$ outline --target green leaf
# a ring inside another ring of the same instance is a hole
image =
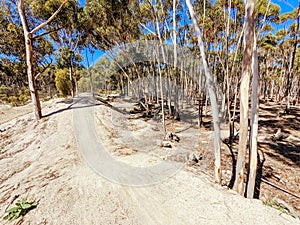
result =
[[[28,209],[32,207],[32,204],[28,203],[26,203],[22,205],[23,210],[24,209]]]
[[[22,198],[22,204],[24,204],[28,201],[27,200],[26,198]]]
[[[28,199],[24,198],[20,201],[21,200],[17,200],[15,204],[16,204],[17,207],[14,207],[5,212],[8,213],[3,219],[11,221],[16,219],[20,217],[25,215],[27,213],[32,209],[36,208],[36,207],[38,204],[38,202],[27,202],[27,200]]]
[[[22,210],[20,210],[16,212],[14,218],[15,219],[19,218],[21,214]]]
[[[2,218],[5,220],[9,220],[9,218],[10,218],[12,214],[9,214],[4,217]]]
[[[31,203],[26,203],[23,205],[23,209],[31,209],[35,208],[38,204],[39,203],[33,202],[29,202]]]
[[[14,207],[12,208],[5,212],[10,213],[11,213],[15,212],[19,210],[19,207]]]

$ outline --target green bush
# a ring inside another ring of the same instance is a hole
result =
[[[14,96],[9,96],[8,98],[8,102],[14,107],[19,105],[18,97]]]
[[[59,69],[61,70],[57,70],[55,74],[55,80],[56,86],[61,96],[62,95],[64,97],[70,94],[70,85],[68,69]]]
[[[4,102],[8,102],[8,98],[7,94],[0,94],[0,100]]]
[[[0,88],[0,95],[4,94],[7,95],[8,95],[11,90],[9,90],[11,89],[3,85],[1,85]]]
[[[44,97],[41,99],[45,102],[50,100],[52,99],[48,96]]]
[[[30,96],[30,92],[29,88],[24,88],[23,93],[24,94],[28,96]]]
[[[0,85],[0,100],[3,102],[10,103],[13,107],[26,104],[30,98],[30,92],[28,88],[20,88],[18,92],[16,93],[14,92],[12,88],[8,87],[2,85],[1,87]]]
[[[29,96],[25,94],[21,94],[18,98],[20,104],[26,104],[27,102],[30,98]]]

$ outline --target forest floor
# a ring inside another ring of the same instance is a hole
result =
[[[176,173],[155,184],[135,186],[110,181],[110,177],[100,176],[96,168],[91,168],[78,144],[79,139],[75,130],[80,126],[84,127],[76,117],[76,111],[90,107],[78,99],[54,99],[43,103],[43,118],[37,122],[33,118],[31,105],[14,108],[7,106],[0,106],[0,224],[11,224],[1,218],[6,215],[5,211],[14,206],[16,200],[25,197],[30,201],[39,201],[38,206],[23,217],[15,221],[13,224],[186,224],[300,224],[299,220],[281,211],[265,205],[260,200],[243,198],[227,188],[231,174],[231,155],[226,145],[222,146],[224,174],[223,186],[214,183],[212,176],[212,138],[210,128],[197,128],[197,112],[187,110],[180,121],[167,120],[167,130],[177,135],[181,141],[171,143],[172,148],[159,147],[164,136],[159,119],[140,117],[129,112],[135,107],[134,102],[115,99],[112,103],[104,104],[99,102],[93,107],[95,131],[98,140],[115,160],[141,168],[164,161],[177,161],[183,165]],[[300,109],[293,108],[292,115],[277,117],[277,106],[270,104],[262,104],[259,141],[259,147],[264,153],[265,159],[262,172],[263,178],[291,192],[299,195],[299,141],[300,137],[299,130]],[[261,182],[260,195],[267,199],[280,198],[294,208],[299,210],[299,199]],[[280,127],[286,138],[274,141],[270,137]],[[195,155],[201,155],[197,163],[190,155]]]
[[[277,103],[269,101],[269,102],[260,102],[259,115],[258,142],[259,159],[257,183],[255,197],[268,202],[274,200],[283,201],[288,206],[292,206],[298,216],[300,212],[300,141],[300,106],[291,106],[290,114],[284,114],[285,105],[281,105]],[[231,182],[232,174],[232,155],[236,160],[237,156],[238,140],[237,138],[233,144],[231,152],[228,146],[224,148],[226,150],[222,152],[222,169],[224,170],[223,185],[232,186]],[[278,132],[279,135],[274,139],[274,135]],[[247,168],[248,163],[246,163]],[[212,175],[212,170],[210,170]]]

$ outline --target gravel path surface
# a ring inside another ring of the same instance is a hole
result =
[[[136,187],[120,184],[113,182],[102,176],[84,159],[85,157],[78,145],[78,134],[75,129],[85,124],[74,125],[74,110],[80,110],[83,105],[79,102],[64,102],[57,99],[45,104],[43,111],[45,115],[51,114],[37,122],[32,119],[33,115],[24,113],[19,114],[17,109],[3,110],[0,122],[0,172],[0,224],[12,224],[2,219],[7,209],[11,208],[16,200],[22,197],[26,197],[30,200],[40,201],[38,207],[23,217],[15,221],[15,224],[73,224],[156,224],[247,224],[255,225],[268,224],[272,225],[279,224],[300,224],[298,220],[264,205],[258,200],[248,200],[211,182],[205,174],[192,173],[184,167],[168,179],[151,185]],[[101,135],[108,126],[95,120],[97,135]],[[96,108],[103,109],[101,118],[108,118],[110,114],[106,106],[100,105]],[[145,160],[144,154],[132,154],[136,162]],[[124,162],[134,163],[130,154]],[[110,140],[106,139],[102,145],[107,145]],[[132,131],[139,134],[140,130]],[[144,130],[149,133],[149,128]],[[118,155],[113,156],[118,160]]]

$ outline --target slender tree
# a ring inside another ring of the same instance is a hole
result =
[[[242,71],[242,75],[240,87],[240,133],[238,153],[237,161],[236,174],[235,184],[237,192],[242,195],[244,194],[244,172],[245,160],[248,138],[248,127],[249,95],[249,86],[250,78],[252,74],[252,70],[251,65],[253,57],[254,37],[254,14],[255,0],[247,0],[245,10],[245,24],[244,47],[243,66]]]
[[[24,35],[25,43],[26,59],[27,71],[28,83],[32,101],[33,102],[35,118],[38,120],[42,117],[41,105],[40,102],[38,92],[36,85],[35,73],[34,69],[33,56],[33,40],[34,42],[33,36],[34,34],[43,28],[54,19],[61,10],[68,0],[65,0],[60,6],[49,18],[49,19],[34,28],[30,31],[26,15],[25,5],[23,0],[17,0],[17,4],[19,15],[21,19]]]
[[[252,84],[251,107],[251,116],[250,125],[251,129],[250,136],[250,143],[249,166],[248,174],[247,191],[247,198],[253,198],[254,194],[257,169],[257,155],[258,157],[257,148],[258,125],[259,96],[258,79],[258,60],[256,40],[255,33],[254,35],[253,51],[252,62]]]
[[[198,39],[198,46],[201,54],[202,60],[203,65],[206,78],[206,83],[207,85],[210,98],[212,110],[213,123],[214,131],[214,145],[215,167],[215,178],[218,183],[221,183],[221,175],[220,142],[220,131],[219,112],[217,104],[217,99],[215,87],[214,82],[214,80],[211,74],[206,58],[205,50],[202,38],[202,34],[200,28],[196,19],[195,13],[191,2],[190,0],[186,0],[186,3],[188,7],[190,15],[192,19]]]

